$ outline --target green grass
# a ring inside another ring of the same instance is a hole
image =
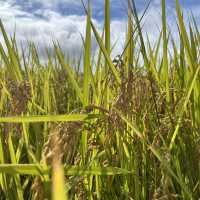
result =
[[[47,64],[42,64],[36,47],[33,43],[29,44],[29,57],[17,46],[16,37],[9,38],[1,21],[0,28],[5,44],[0,44],[0,199],[38,199],[71,200],[88,199],[92,200],[99,199],[155,200],[162,199],[199,199],[200,195],[200,106],[200,67],[199,56],[200,34],[193,15],[189,24],[185,24],[179,1],[176,0],[177,23],[179,32],[179,41],[175,41],[168,30],[166,12],[166,0],[161,0],[162,24],[161,31],[155,45],[149,41],[148,36],[144,37],[143,28],[143,17],[148,9],[144,11],[143,16],[139,18],[134,1],[128,0],[127,23],[127,32],[123,50],[118,61],[112,59],[111,54],[113,50],[110,25],[110,0],[105,0],[105,20],[103,33],[99,33],[92,20],[92,9],[89,1],[87,7],[82,1],[86,16],[86,33],[83,39],[83,54],[72,64],[70,58],[65,56],[58,42],[54,42],[54,51],[52,55],[47,51]],[[96,60],[91,55],[91,41],[92,33],[98,44],[99,50]]]

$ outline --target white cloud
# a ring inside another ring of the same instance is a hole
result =
[[[63,48],[67,50],[74,51],[77,53],[80,52],[81,46],[81,40],[80,33],[84,35],[85,25],[85,17],[83,16],[69,15],[71,16],[63,16],[49,9],[41,10],[37,10],[37,13],[42,15],[45,19],[37,17],[27,12],[21,10],[19,6],[11,6],[11,4],[7,2],[1,3],[0,6],[0,16],[4,24],[6,29],[9,34],[13,34],[16,26],[16,32],[18,41],[24,43],[27,41],[34,41],[39,47],[44,49],[45,46],[51,46],[53,40],[58,40]]]
[[[27,43],[27,41],[34,41],[41,51],[47,46],[52,47],[52,41],[55,40],[59,41],[62,48],[66,51],[70,52],[75,55],[80,54],[82,47],[81,33],[85,37],[86,18],[85,16],[73,15],[64,16],[59,13],[52,10],[48,8],[44,9],[39,9],[31,13],[22,10],[20,6],[12,5],[11,2],[0,2],[0,18],[2,19],[6,29],[9,34],[13,34],[16,27],[16,32],[17,38],[19,43]],[[120,21],[112,21],[111,25],[112,35],[112,41],[120,40],[124,39],[125,30],[124,23]],[[93,21],[100,34],[103,28],[103,24],[93,19]],[[113,53],[116,54],[120,52],[122,46],[122,42],[118,44]],[[93,36],[93,52],[95,52],[97,47]],[[42,18],[35,15],[36,14],[42,16]],[[52,0],[48,2],[53,2]]]
[[[79,4],[81,0],[58,0],[60,1],[52,0],[27,0],[26,3],[31,4],[35,2],[39,2],[45,5],[39,9],[29,12],[22,9],[22,4],[17,5],[15,0],[11,0],[3,1],[0,0],[0,17],[3,21],[6,28],[9,34],[13,34],[16,26],[17,37],[19,42],[25,43],[30,40],[36,43],[40,50],[47,46],[52,47],[52,40],[58,40],[65,51],[69,51],[73,54],[80,54],[82,47],[82,42],[80,34],[85,35],[85,28],[86,24],[85,20],[85,16],[75,15],[63,15],[53,9],[52,8],[59,2],[65,2],[71,4]],[[144,30],[148,35],[149,39],[153,42],[157,41],[162,22],[161,15],[160,1],[154,0],[148,11],[146,16],[144,20]],[[122,51],[125,39],[126,27],[126,23],[123,18],[123,20],[117,19],[119,20],[112,20],[111,25],[111,32],[112,44],[118,41],[117,45],[116,45],[112,55],[118,54]],[[168,15],[168,25],[171,31],[175,33],[177,29],[176,28],[176,17],[175,10],[168,5],[167,11]],[[99,32],[101,32],[103,28],[103,22],[101,21],[93,20]],[[199,6],[196,6],[197,7],[192,10],[196,18],[200,16]],[[94,37],[93,38],[93,52],[96,52],[97,48]],[[94,0],[97,2],[102,5],[102,0]],[[176,33],[174,37],[176,38]]]

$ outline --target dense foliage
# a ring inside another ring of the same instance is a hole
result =
[[[105,0],[105,20],[104,35],[98,33],[92,21],[90,7],[85,8],[87,19],[83,61],[79,59],[73,63],[65,57],[58,43],[54,42],[54,53],[47,52],[48,59],[46,64],[40,62],[40,57],[34,44],[30,43],[28,53],[19,49],[15,37],[9,38],[1,22],[0,26],[5,45],[0,44],[0,55],[1,59],[0,72],[0,193],[0,199],[80,199],[132,199],[136,200],[145,199],[198,199],[200,195],[200,105],[200,94],[199,56],[200,36],[197,25],[193,16],[190,25],[185,25],[182,12],[178,0],[176,0],[177,19],[179,34],[179,41],[174,41],[167,27],[165,0],[162,0],[162,26],[160,36],[154,45],[144,38],[142,26],[143,19],[138,17],[134,1],[129,1],[126,42],[122,54],[113,60],[110,55],[112,51],[110,33],[110,0]],[[99,52],[96,59],[91,58],[91,34],[94,34],[99,46]]]

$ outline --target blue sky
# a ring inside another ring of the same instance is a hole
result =
[[[9,1],[9,0],[6,2],[10,2],[14,5],[20,6],[24,11],[31,12],[33,13],[39,9],[50,9],[61,14],[65,16],[74,14],[77,15],[84,15],[84,12],[81,5],[80,0],[26,0],[17,0]],[[126,1],[124,0],[111,0],[111,7],[112,19],[120,19],[125,17],[126,15]],[[104,0],[94,0],[92,1],[93,7],[93,17],[98,20],[103,20],[103,16],[104,16],[103,12],[104,6]],[[200,4],[199,0],[180,0],[180,4],[185,8],[193,10],[196,5]],[[143,10],[147,4],[148,4],[149,0],[135,0],[139,12]],[[168,7],[173,8],[175,8],[175,0],[168,0],[167,3]],[[161,1],[154,1],[156,0],[152,1],[151,5],[159,5]]]
[[[18,42],[24,44],[29,40],[33,41],[37,44],[39,49],[44,49],[45,45],[51,47],[52,41],[54,39],[58,40],[63,48],[66,50],[76,54],[80,52],[82,44],[80,34],[85,34],[85,16],[80,0],[0,0],[0,17],[4,23],[7,31],[11,34],[16,30],[17,34]],[[111,26],[112,34],[111,32],[112,42],[119,41],[114,51],[114,54],[119,53],[123,47],[123,43],[125,38],[126,26],[126,0],[111,0],[111,15],[112,19]],[[152,0],[151,4],[144,20],[144,31],[149,37],[151,41],[155,41],[158,36],[159,30],[161,27],[161,13],[160,4],[161,0]],[[93,20],[98,30],[101,31],[103,27],[104,7],[104,0],[91,0],[93,7]],[[193,12],[193,13],[197,20],[198,24],[200,24],[200,0],[180,0],[183,9],[187,19],[188,13]],[[176,25],[175,0],[167,0],[167,6],[168,26],[173,33],[176,38]],[[135,0],[139,15],[141,14],[148,2],[147,0]],[[96,47],[95,42],[93,42],[93,50],[95,53]]]

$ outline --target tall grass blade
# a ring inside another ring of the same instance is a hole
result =
[[[4,117],[0,117],[0,123],[30,123],[47,122],[68,122],[79,121],[83,121],[89,119],[93,119],[98,117],[101,115],[89,114],[69,114],[67,115],[54,115],[38,116],[40,115],[34,116],[28,116]]]
[[[174,146],[176,137],[177,137],[181,123],[182,119],[183,116],[185,111],[186,111],[187,105],[190,99],[192,92],[193,91],[196,80],[199,74],[200,69],[200,65],[199,65],[194,75],[189,83],[189,84],[185,98],[179,109],[178,116],[177,124],[174,132],[171,139],[170,145],[169,147],[171,151]]]
[[[170,101],[170,97],[169,84],[169,75],[168,58],[168,45],[167,34],[166,17],[166,1],[164,0],[162,0],[162,23],[163,29],[162,34],[163,32],[163,74],[165,83],[166,99],[166,100],[169,105]]]

